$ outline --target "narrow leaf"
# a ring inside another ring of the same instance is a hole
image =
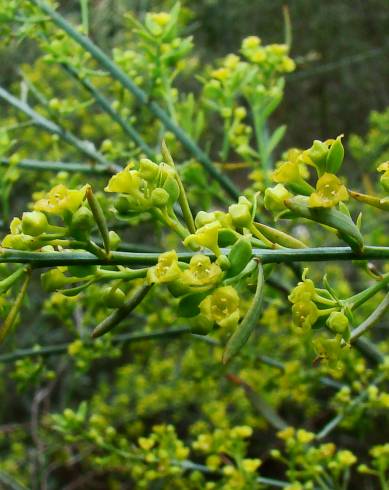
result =
[[[86,192],[86,196],[90,207],[96,222],[98,228],[103,240],[105,250],[108,255],[110,251],[110,246],[109,233],[107,223],[101,206],[93,192],[92,188],[89,185]]]
[[[4,322],[0,327],[0,344],[2,343],[10,330],[13,326],[16,320],[18,314],[23,302],[30,280],[31,276],[31,271],[28,271],[21,288]]]
[[[222,363],[226,364],[237,354],[247,341],[256,325],[262,307],[263,291],[264,281],[263,268],[261,263],[258,263],[258,274],[256,290],[252,303],[244,318],[228,341],[223,356]]]
[[[268,152],[271,153],[277,146],[283,138],[285,134],[286,129],[286,125],[280,125],[272,134],[270,140],[268,144]]]

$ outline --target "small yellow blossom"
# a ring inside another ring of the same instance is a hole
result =
[[[231,328],[236,326],[240,318],[239,305],[240,301],[239,296],[235,289],[231,286],[226,286],[217,289],[200,303],[199,307],[202,315],[218,324],[220,327]]]
[[[309,199],[309,207],[332,207],[336,205],[341,201],[346,201],[349,197],[347,189],[341,182],[337,176],[326,172],[323,176],[318,179],[316,186],[316,191],[312,193]]]
[[[159,256],[157,265],[149,269],[147,277],[150,283],[168,283],[173,281],[179,278],[181,274],[181,271],[178,264],[178,259],[176,251],[173,250],[168,252],[163,253]]]
[[[84,200],[86,191],[88,186],[84,185],[81,189],[77,190],[68,189],[65,185],[59,184],[50,190],[43,198],[38,200],[33,206],[34,210],[46,212],[48,213],[61,215],[66,211],[73,213],[80,207],[83,200]]]
[[[244,459],[241,464],[241,465],[244,470],[245,471],[249,473],[255,473],[261,464],[261,460],[256,458],[257,459]]]
[[[342,450],[337,453],[337,458],[339,462],[342,466],[351,466],[356,463],[357,459],[356,457],[351,451],[347,450]]]

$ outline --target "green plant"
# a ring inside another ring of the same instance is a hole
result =
[[[0,88],[0,95],[9,105],[0,142],[4,167],[3,192],[3,216],[6,221],[24,168],[45,176],[33,189],[31,201],[15,204],[28,210],[12,219],[0,246],[1,340],[8,349],[17,340],[13,330],[26,334],[22,324],[31,283],[39,277],[43,291],[50,294],[43,304],[43,333],[33,330],[34,344],[45,339],[55,324],[55,335],[62,343],[2,354],[0,361],[15,367],[13,378],[26,397],[34,388],[31,435],[18,426],[9,440],[0,440],[0,449],[6,456],[0,465],[0,474],[28,485],[34,477],[38,486],[61,486],[61,478],[52,467],[69,468],[69,481],[76,464],[113,488],[130,478],[136,488],[289,488],[345,489],[352,484],[352,468],[364,452],[321,441],[339,427],[351,431],[356,442],[359,431],[378,433],[380,416],[387,417],[388,344],[385,338],[373,343],[367,338],[388,311],[389,249],[380,228],[387,210],[387,162],[379,166],[381,189],[365,195],[349,188],[341,173],[344,157],[342,136],[284,152],[276,164],[276,150],[287,128],[269,129],[269,118],[283,98],[283,75],[295,68],[287,44],[263,46],[258,36],[249,36],[242,42],[241,56],[231,54],[202,71],[189,56],[194,44],[185,31],[178,4],[170,12],[148,13],[143,22],[128,14],[134,50],[116,46],[111,59],[88,38],[87,2],[82,2],[83,25],[76,28],[44,1],[14,1],[1,4],[5,40],[31,38],[44,54],[30,67],[24,67],[22,85],[33,102]],[[364,474],[377,476],[383,490],[388,486],[383,448],[372,438],[372,467],[362,467]],[[250,183],[240,192],[226,173],[232,167],[250,168]],[[60,384],[65,397],[53,409],[40,415],[40,406]],[[198,95],[178,89],[178,80],[198,71]],[[281,480],[267,477],[270,457],[287,465]],[[21,463],[32,438],[31,468]],[[115,334],[113,329],[138,329],[143,324],[141,332]],[[86,163],[65,163],[83,154]],[[281,451],[274,436],[276,430],[286,449]],[[331,260],[348,264],[343,269],[330,265]],[[69,91],[76,86],[80,97],[69,97]],[[324,403],[330,412],[319,418]],[[62,354],[62,364],[49,361]],[[368,218],[377,224],[369,231]]]

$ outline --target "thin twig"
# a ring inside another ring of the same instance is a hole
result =
[[[31,264],[34,268],[53,267],[64,265],[132,265],[147,266],[157,264],[160,253],[145,253],[112,251],[109,257],[99,257],[89,252],[68,251],[62,252],[50,252],[26,251],[2,248],[0,246],[0,263],[22,263]],[[363,252],[359,253],[354,252],[350,247],[323,247],[299,249],[253,249],[253,257],[260,259],[263,264],[277,263],[308,262],[367,260],[371,259],[384,260],[389,259],[389,247],[365,246]],[[196,252],[178,252],[177,256],[180,261],[189,262]],[[206,251],[204,255],[214,258],[214,254]],[[222,253],[228,254],[229,249],[221,249]]]
[[[39,114],[26,103],[12,95],[2,87],[0,87],[0,98],[4,99],[5,101],[31,118],[35,125],[52,134],[56,135],[86,155],[93,160],[107,167],[111,167],[112,163],[105,159],[103,155],[95,149],[93,144],[90,142],[81,140],[71,133],[52,121]]]

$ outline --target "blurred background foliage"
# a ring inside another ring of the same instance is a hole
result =
[[[373,110],[382,111],[389,103],[388,81],[389,77],[389,39],[389,8],[387,0],[361,0],[314,2],[306,0],[296,0],[289,2],[282,0],[239,0],[203,0],[194,2],[186,0],[182,3],[190,8],[192,19],[188,28],[195,37],[196,55],[206,62],[238,50],[242,38],[248,35],[259,35],[265,44],[281,41],[283,34],[282,8],[287,5],[290,13],[293,33],[292,55],[298,64],[296,72],[287,77],[285,97],[273,120],[275,126],[281,123],[289,125],[283,145],[286,149],[292,145],[305,147],[315,138],[324,138],[344,132],[347,138],[351,133],[364,133],[367,127],[369,111]],[[94,0],[91,19],[91,37],[101,46],[107,49],[113,47],[119,42],[127,27],[123,18],[123,12],[131,10],[141,19],[148,10],[170,9],[174,2],[161,0]],[[32,47],[7,51],[0,52],[0,58],[3,69],[0,74],[0,84],[8,84],[15,79],[18,63],[33,56]],[[79,20],[79,1],[59,1],[61,11]]]

